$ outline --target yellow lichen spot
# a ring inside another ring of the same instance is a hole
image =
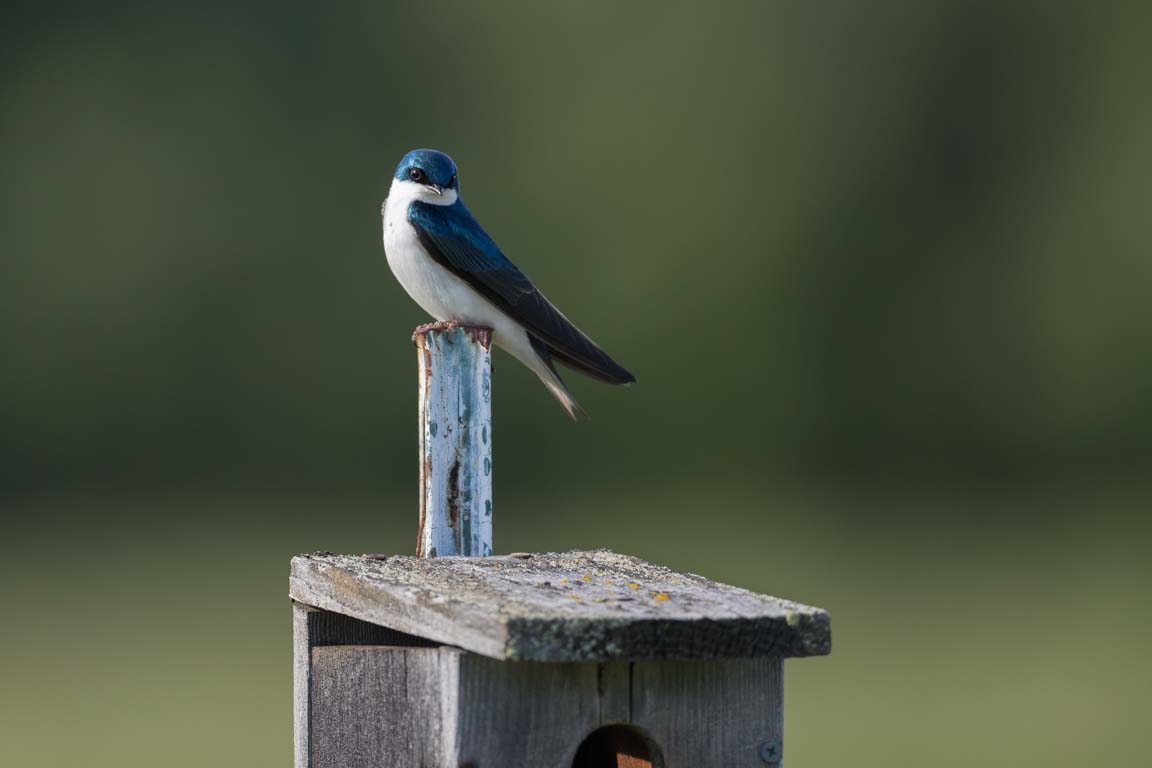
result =
[[[635,590],[640,589],[640,585],[636,583],[633,582],[628,584],[628,587]]]
[[[614,582],[610,580],[606,580],[605,579],[604,584],[608,586],[614,586]]]
[[[658,602],[663,602],[669,600],[669,596],[664,592],[657,592],[653,594],[654,600]]]
[[[577,602],[581,602],[581,598],[578,595],[572,594],[567,596],[569,597],[569,598]]]
[[[559,582],[559,584],[568,584],[570,580],[566,579],[561,579]]]
[[[499,569],[502,567],[498,564],[493,564],[493,569]]]
[[[586,582],[590,582],[593,578],[594,577],[590,574],[582,577],[581,578],[582,581]]]

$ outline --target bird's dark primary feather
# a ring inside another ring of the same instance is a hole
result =
[[[422,245],[437,262],[462,279],[509,316],[523,325],[530,334],[546,344],[554,359],[578,371],[607,383],[620,384],[632,382],[636,379],[571,323],[500,250],[493,240],[487,235],[459,198],[452,206],[438,206],[416,201],[409,206],[408,219],[414,228]]]

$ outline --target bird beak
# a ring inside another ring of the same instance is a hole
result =
[[[439,185],[435,184],[429,184],[425,185],[427,189],[439,196],[443,196],[443,187]]]

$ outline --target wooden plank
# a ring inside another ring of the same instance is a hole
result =
[[[606,662],[598,665],[598,691],[600,707],[599,720],[600,725],[619,723],[627,723],[631,721],[631,662]]]
[[[501,662],[450,648],[403,648],[372,646],[326,646],[312,649],[310,738],[307,763],[296,763],[311,768],[364,768],[383,765],[441,766],[496,765],[506,768],[571,765],[584,738],[608,721],[627,720],[628,664]],[[609,685],[605,687],[604,666],[608,666]]]
[[[781,660],[777,658],[691,662],[541,663],[493,660],[451,648],[333,645],[312,648],[307,677],[297,676],[297,768],[363,768],[387,764],[455,768],[462,766],[572,766],[585,739],[584,763],[631,768],[661,765],[665,768],[721,768],[766,765],[764,745],[779,747],[782,731]],[[636,736],[643,733],[663,758],[649,763],[647,744]],[[597,731],[605,725],[626,724],[640,730]],[[297,628],[311,610],[297,606]]]
[[[309,647],[338,645],[371,645],[417,647],[436,647],[441,645],[433,641],[376,624],[363,621],[342,614],[305,607],[306,636]]]
[[[459,650],[439,648],[401,648],[370,646],[329,646],[313,648],[310,768],[378,768],[382,766],[406,766],[434,768],[450,765],[445,736],[451,733],[454,709],[444,702],[454,696]]]
[[[322,553],[293,558],[289,592],[294,600],[431,640],[460,647],[492,658],[558,662],[663,659],[787,657],[821,655],[830,652],[830,620],[825,611],[664,568],[604,550],[502,557],[464,558],[367,557]]]
[[[311,768],[312,696],[313,678],[312,649],[317,647],[359,645],[418,647],[441,647],[437,643],[339,614],[321,610],[293,602],[293,642],[294,756],[296,768]]]
[[[465,326],[449,327],[424,326],[414,334],[419,364],[420,518],[417,547],[419,557],[492,555],[492,500],[491,329]]]
[[[632,723],[645,730],[664,752],[665,768],[759,768],[779,762],[783,726],[781,658],[763,658],[742,660],[659,662],[638,662],[633,666],[632,687]],[[775,759],[765,760],[765,745],[776,745]]]
[[[470,654],[460,656],[459,699],[457,708],[456,759],[461,765],[513,768],[570,767],[577,750],[585,737],[599,726],[598,665],[589,663],[575,664],[541,664],[529,662],[497,661]]]
[[[311,702],[310,698],[311,676],[311,646],[308,621],[308,614],[318,612],[313,608],[293,602],[293,680],[294,738],[294,768],[311,768],[309,757],[309,743],[311,728]]]

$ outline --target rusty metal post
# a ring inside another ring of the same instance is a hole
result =
[[[419,328],[413,337],[418,350],[419,374],[420,495],[420,519],[417,548],[418,557],[456,556],[486,556],[492,554],[492,499],[491,328],[438,324]]]

